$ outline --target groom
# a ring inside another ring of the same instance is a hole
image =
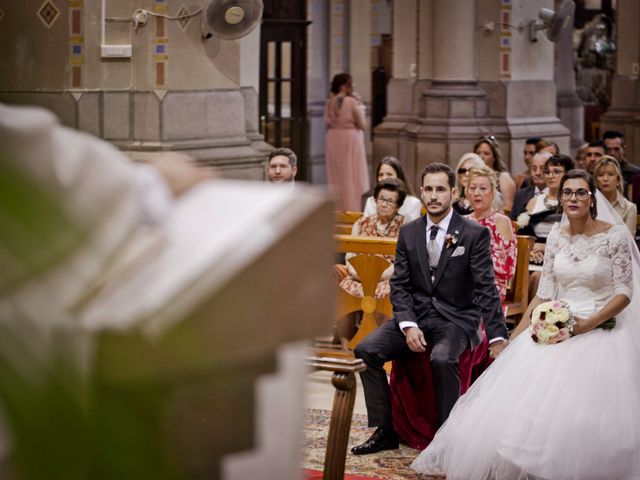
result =
[[[393,426],[389,387],[383,364],[411,352],[424,353],[428,341],[432,346],[430,359],[439,425],[446,420],[460,394],[460,376],[458,359],[466,349],[475,347],[481,341],[480,324],[484,320],[491,356],[496,357],[506,345],[507,332],[499,296],[495,286],[489,230],[475,222],[465,219],[451,209],[455,193],[455,175],[449,166],[441,163],[434,163],[426,166],[422,173],[421,195],[428,214],[402,227],[398,238],[394,273],[391,279],[391,300],[393,305],[394,319],[382,325],[363,340],[355,349],[355,356],[365,361],[367,369],[361,373],[370,427],[377,426],[376,430],[366,442],[351,449],[353,454],[366,454],[384,450],[398,448],[399,440]]]

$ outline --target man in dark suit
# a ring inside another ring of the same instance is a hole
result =
[[[603,140],[608,150],[608,154],[616,158],[620,166],[624,184],[624,191],[627,198],[631,199],[629,195],[628,196],[629,187],[633,182],[634,177],[640,176],[640,167],[629,162],[625,157],[625,152],[624,133],[617,131],[609,130],[604,132],[603,136]]]
[[[383,363],[411,352],[423,353],[428,341],[432,346],[430,359],[439,423],[445,422],[460,393],[460,377],[458,359],[466,349],[475,347],[481,341],[480,324],[483,319],[490,344],[491,356],[496,357],[506,345],[507,331],[494,277],[489,230],[479,224],[463,218],[451,209],[455,193],[455,176],[450,167],[441,163],[429,164],[423,171],[421,195],[428,214],[402,227],[398,239],[394,274],[391,279],[391,298],[395,319],[382,325],[363,340],[355,349],[355,356],[364,360],[368,368],[361,374],[370,425],[378,427],[367,443],[351,448],[353,454],[365,454],[398,447],[398,437],[393,427],[389,387]]]
[[[509,215],[512,220],[516,220],[519,215],[524,212],[529,201],[533,197],[543,193],[546,186],[544,174],[544,166],[546,162],[553,155],[549,152],[541,151],[534,155],[530,163],[530,172],[532,181],[532,185],[520,189],[516,192],[512,209]]]

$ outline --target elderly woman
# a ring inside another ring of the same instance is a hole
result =
[[[459,160],[456,169],[457,174],[456,181],[457,197],[453,204],[453,208],[458,213],[462,215],[467,215],[473,211],[473,210],[467,198],[465,188],[467,183],[468,173],[469,170],[474,167],[479,167],[485,165],[482,159],[479,155],[470,152],[462,155]]]
[[[503,198],[503,204],[501,208],[509,212],[512,208],[516,190],[515,183],[508,171],[507,167],[502,160],[499,143],[494,135],[480,137],[474,145],[474,152],[480,156],[486,165],[492,169],[497,174],[497,191],[500,192]]]
[[[491,251],[494,267],[496,284],[502,302],[504,302],[509,282],[515,273],[516,239],[512,224],[508,217],[496,211],[493,205],[497,187],[496,175],[488,166],[484,166],[471,168],[467,175],[467,196],[474,211],[466,217],[477,222],[488,228],[491,234]]]
[[[422,201],[413,195],[413,190],[410,184],[407,180],[404,170],[398,159],[392,156],[387,156],[382,159],[376,170],[376,177],[377,183],[388,178],[397,178],[403,181],[405,186],[407,195],[403,203],[398,212],[400,215],[404,216],[406,223],[415,219],[421,215]],[[364,208],[364,216],[373,216],[377,214],[377,206],[375,198],[372,195],[367,198]]]
[[[391,238],[397,238],[400,227],[404,221],[404,217],[398,213],[404,202],[406,195],[406,190],[403,181],[397,178],[386,178],[377,184],[374,190],[374,196],[376,204],[376,214],[372,216],[362,216],[353,226],[352,235],[357,236]],[[359,297],[363,297],[363,288],[357,273],[348,260],[355,255],[347,252],[346,259],[346,265],[347,275],[339,281],[340,287],[350,294]],[[393,265],[395,258],[391,255],[382,255],[391,265],[384,271],[376,287],[375,298],[382,298],[390,294],[389,281],[393,273]],[[338,335],[344,349],[348,349],[348,341],[355,329],[356,319],[355,315],[347,315],[338,322]]]
[[[631,233],[634,237],[636,232],[637,210],[636,205],[625,198],[623,194],[623,179],[620,167],[618,162],[614,157],[606,155],[601,158],[597,163],[594,169],[594,177],[596,181],[596,186],[609,202],[620,216]]]

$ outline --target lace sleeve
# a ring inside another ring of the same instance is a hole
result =
[[[553,266],[556,252],[557,252],[561,233],[560,227],[557,222],[553,227],[547,238],[542,272],[538,290],[536,295],[541,299],[555,299],[557,288],[556,279]]]
[[[612,262],[614,290],[615,294],[623,294],[630,299],[632,295],[632,276],[631,253],[629,243],[628,234],[625,227],[621,225],[611,228],[609,245]]]

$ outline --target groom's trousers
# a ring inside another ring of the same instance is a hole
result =
[[[421,354],[412,352],[407,345],[405,336],[394,321],[389,321],[378,328],[359,343],[354,352],[356,357],[363,359],[368,368],[359,375],[361,375],[368,415],[368,423],[370,427],[378,427],[393,428],[389,385],[384,365],[388,361],[399,359],[404,356]],[[424,325],[419,325],[428,344],[432,345],[430,360],[439,426],[445,421],[460,395],[460,376],[458,359],[469,345],[468,335],[459,327],[441,316],[433,309],[432,316]]]

